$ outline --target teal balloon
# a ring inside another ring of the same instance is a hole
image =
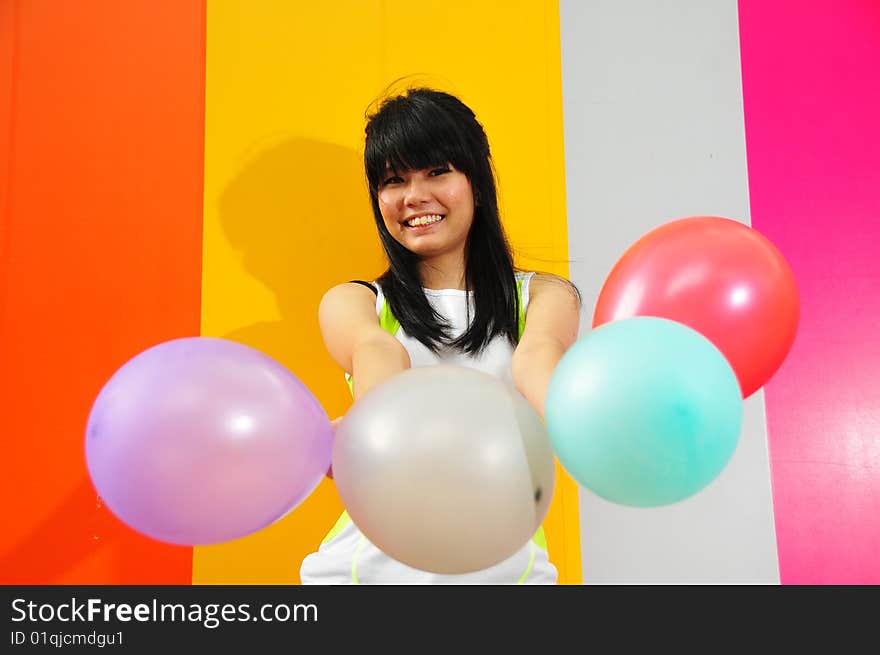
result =
[[[552,375],[545,401],[545,415],[550,442],[562,466],[578,483],[609,501],[628,506],[650,507],[673,504],[700,491],[719,475],[736,449],[742,425],[743,405],[739,384],[731,365],[710,341],[692,328],[671,320],[651,317],[635,317],[606,323],[579,338],[562,357]]]

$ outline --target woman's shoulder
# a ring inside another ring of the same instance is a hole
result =
[[[359,313],[367,311],[374,312],[376,303],[380,292],[378,286],[372,283],[361,280],[353,280],[334,285],[325,292],[320,303],[320,311],[331,311],[335,314],[355,312]]]
[[[581,295],[576,285],[565,277],[557,274],[542,272],[534,272],[529,283],[530,290],[530,294],[533,298],[541,294],[564,295],[571,297],[577,300],[579,305],[581,302]]]
[[[523,283],[524,286],[533,290],[538,289],[545,288],[549,286],[572,285],[567,279],[559,275],[554,274],[541,271],[535,271],[515,270],[515,278],[517,283]]]
[[[358,279],[354,280],[350,280],[345,284],[356,284],[361,285],[368,289],[372,291],[374,295],[378,295],[379,291],[378,286],[375,282],[370,282],[363,280]]]

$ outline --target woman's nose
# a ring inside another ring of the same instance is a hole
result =
[[[430,193],[427,182],[417,176],[413,176],[409,181],[405,190],[405,202],[407,206],[413,206],[421,204],[430,199]]]

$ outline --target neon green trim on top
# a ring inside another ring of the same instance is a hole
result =
[[[532,570],[534,564],[535,556],[535,551],[533,547],[530,551],[530,557],[526,569],[520,578],[518,579],[517,584],[524,584],[529,575]]]
[[[351,520],[347,512],[348,511],[343,511],[336,523],[334,525],[322,541],[320,545],[323,545],[330,541],[340,533]]]
[[[523,307],[522,292],[522,288],[523,280],[517,280],[518,308],[518,334],[517,336],[518,340],[522,338],[525,326],[525,312]]]
[[[364,548],[367,542],[366,537],[362,535],[354,555],[352,558],[352,564],[351,569],[352,581],[354,585],[360,585],[359,579],[357,573],[357,563],[361,552]]]
[[[547,550],[547,546],[546,537],[542,526],[540,526],[531,540],[540,548],[546,552]]]
[[[383,298],[383,304],[380,312],[379,319],[380,326],[386,331],[393,336],[396,334],[400,326],[399,322],[393,314],[387,299]]]

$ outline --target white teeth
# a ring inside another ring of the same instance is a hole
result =
[[[429,224],[434,223],[440,221],[443,217],[440,215],[429,215],[416,218],[406,222],[407,225],[415,227]]]

